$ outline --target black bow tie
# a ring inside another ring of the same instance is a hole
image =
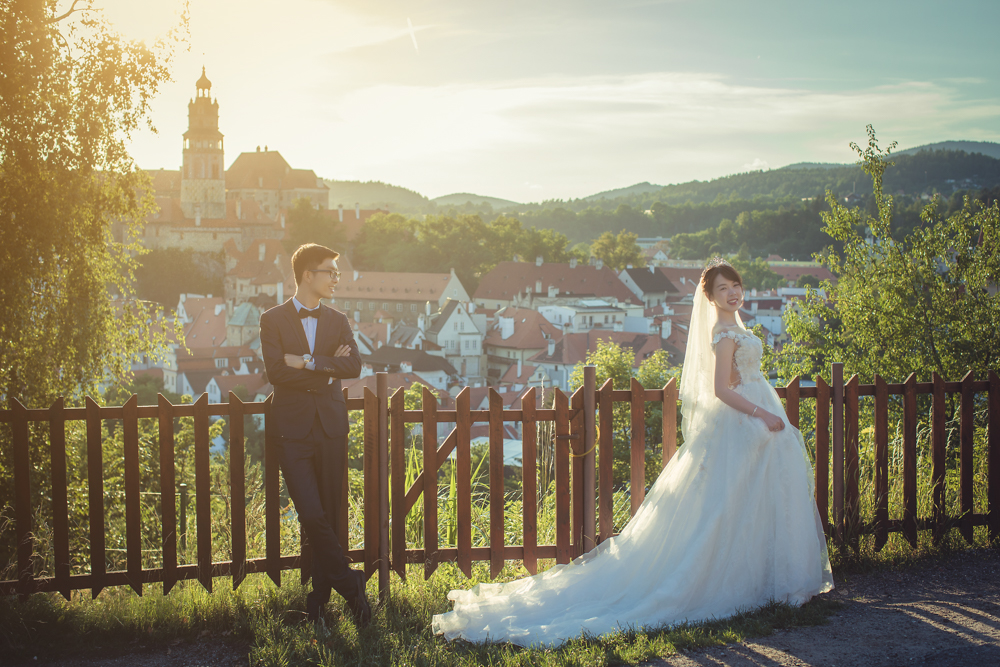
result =
[[[314,318],[318,320],[319,314],[319,308],[314,309],[310,311],[304,308],[298,311],[299,319]]]

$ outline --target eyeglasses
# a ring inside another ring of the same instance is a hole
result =
[[[313,269],[309,269],[310,272],[317,273],[324,273],[328,275],[328,279],[335,279],[339,280],[341,273],[339,270],[331,270]]]

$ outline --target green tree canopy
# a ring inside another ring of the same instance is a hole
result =
[[[308,198],[298,198],[288,213],[288,221],[289,231],[284,243],[286,250],[291,253],[300,246],[307,243],[316,243],[340,251],[345,241],[343,225],[327,211],[314,208]]]
[[[154,324],[158,310],[134,297],[134,273],[143,223],[153,204],[146,174],[137,168],[127,150],[128,138],[146,119],[151,99],[169,76],[167,67],[183,24],[152,45],[124,40],[96,10],[73,6],[61,16],[55,2],[0,0],[4,39],[0,57],[0,253],[3,270],[0,274],[0,381],[5,397],[45,406],[57,395],[76,396],[93,391],[104,377],[127,377],[134,354],[156,354],[166,337]]]
[[[883,177],[893,145],[883,152],[870,125],[868,142],[864,150],[852,143],[873,183],[875,214],[845,207],[828,194],[830,212],[824,215],[826,233],[843,244],[843,252],[829,252],[817,258],[838,277],[837,283],[822,281],[825,296],[813,291],[785,316],[791,340],[775,358],[781,375],[788,378],[796,374],[829,376],[830,362],[842,361],[848,374],[857,373],[863,382],[871,382],[875,374],[900,382],[913,372],[925,381],[933,370],[948,380],[958,380],[971,369],[982,377],[986,370],[1000,370],[1000,294],[997,290],[997,278],[1000,274],[1000,211],[995,201],[989,207],[966,197],[961,208],[948,216],[934,202],[922,211],[923,225],[902,239],[893,232],[894,198],[883,193]]]
[[[645,266],[642,250],[636,243],[637,234],[623,230],[616,236],[611,231],[606,231],[591,244],[591,251],[594,256],[604,262],[604,264],[616,271],[620,271],[630,265],[634,267]]]

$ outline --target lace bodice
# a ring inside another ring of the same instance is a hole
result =
[[[738,344],[734,355],[733,364],[734,376],[738,376],[739,380],[730,384],[730,388],[735,388],[741,384],[763,377],[760,371],[761,358],[763,350],[761,342],[756,335],[729,330],[718,332],[713,338],[711,346],[714,353],[717,343],[723,338],[730,338]]]

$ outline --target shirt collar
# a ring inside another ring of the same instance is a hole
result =
[[[292,299],[294,305],[297,311],[305,310],[310,312],[315,311],[319,309],[319,305],[314,309],[309,309],[307,308],[293,296]]]

